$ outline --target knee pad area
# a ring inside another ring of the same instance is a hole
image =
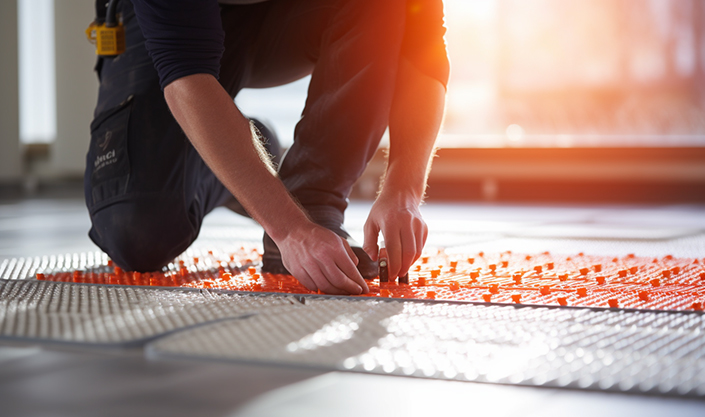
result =
[[[197,236],[197,231],[189,221],[181,206],[164,201],[150,199],[145,201],[127,201],[114,204],[97,211],[91,215],[93,226],[89,235],[96,244],[109,255],[115,264],[126,270],[148,272],[161,269],[187,248]]]

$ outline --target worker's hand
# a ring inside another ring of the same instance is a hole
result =
[[[379,233],[383,235],[388,256],[388,272],[390,279],[405,275],[413,263],[421,256],[428,234],[428,228],[421,215],[418,200],[402,193],[390,194],[383,191],[373,205],[369,216],[364,227],[364,243],[363,248],[372,259],[377,261],[379,248],[377,244]]]
[[[309,222],[305,225],[294,229],[283,239],[276,242],[281,254],[283,264],[294,277],[309,290],[314,291],[320,290],[328,294],[361,294],[369,291],[365,281],[356,268],[358,260],[347,242],[336,234],[325,228]]]

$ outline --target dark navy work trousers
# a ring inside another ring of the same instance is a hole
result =
[[[404,27],[405,0],[272,0],[252,5],[222,6],[221,13],[225,34],[225,51],[221,63],[220,82],[233,98],[244,87],[258,88],[281,85],[312,74],[304,111],[295,131],[294,141],[279,168],[279,174],[286,187],[318,223],[341,224],[351,188],[370,160],[388,123]],[[120,9],[126,30],[126,52],[118,56],[99,58],[97,69],[100,86],[85,174],[85,196],[92,223],[89,237],[119,265],[128,270],[147,271],[160,269],[187,248],[196,238],[205,215],[232,196],[204,163],[169,111],[155,70],[129,0],[121,0]],[[232,164],[238,164],[238,155],[232,155]]]

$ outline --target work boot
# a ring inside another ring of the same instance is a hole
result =
[[[347,241],[354,253],[358,259],[358,263],[357,268],[363,278],[368,279],[374,279],[378,274],[378,266],[377,262],[373,261],[362,248],[349,234],[343,227],[342,215],[335,209],[324,207],[315,207],[313,208],[307,208],[308,214],[314,222],[332,231]],[[289,271],[283,265],[280,252],[274,241],[265,233],[263,239],[264,250],[262,271],[275,274],[284,274],[291,275]]]
[[[281,161],[283,151],[276,133],[274,129],[269,125],[264,123],[257,119],[253,118],[251,120],[259,132],[260,133],[259,138],[270,156],[275,169],[277,169]],[[236,198],[233,196],[223,204],[223,205],[232,211],[246,217],[251,217],[242,206]]]

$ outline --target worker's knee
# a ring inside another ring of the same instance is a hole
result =
[[[92,240],[109,255],[115,264],[125,269],[144,272],[159,270],[170,262],[190,245],[198,234],[180,205],[157,199],[144,199],[120,202],[101,209],[91,215],[93,226],[89,234]]]

